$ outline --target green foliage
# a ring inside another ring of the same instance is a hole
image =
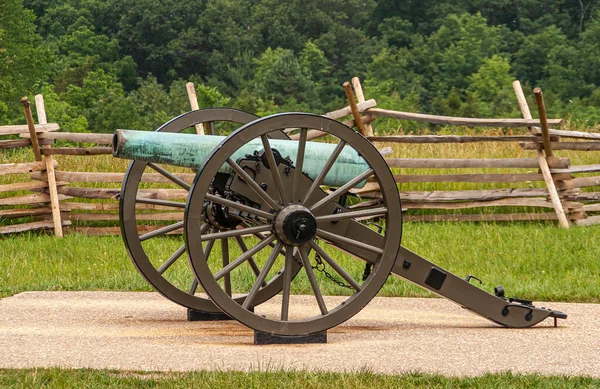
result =
[[[515,109],[516,107],[512,100],[513,91],[511,85],[514,78],[510,71],[509,59],[495,55],[490,58],[485,59],[484,62],[477,72],[468,77],[470,84],[467,90],[478,103],[478,110],[479,116],[486,117],[515,117],[519,114]]]
[[[294,99],[297,103],[307,103],[316,98],[312,81],[309,77],[308,70],[301,67],[300,62],[291,50],[287,50],[280,48],[273,50],[269,47],[258,60],[255,61],[256,69],[254,77],[252,81],[253,91],[257,97],[266,98],[271,97],[277,105],[286,105],[290,99]]]
[[[198,84],[200,85],[196,85],[196,91],[198,102],[200,108],[221,107],[229,106],[228,105],[231,99],[222,95],[216,87],[209,87],[203,84]],[[171,89],[172,91],[179,90],[174,83]]]
[[[536,83],[548,75],[547,67],[556,61],[562,50],[568,43],[566,35],[557,27],[553,25],[538,33],[528,36],[519,49],[514,55],[515,59],[514,66],[517,76],[524,82],[532,84]]]
[[[418,61],[423,67],[431,83],[429,89],[435,90],[437,94],[447,94],[453,87],[462,90],[468,87],[468,76],[476,72],[483,64],[486,58],[503,51],[505,44],[502,34],[502,28],[488,26],[484,18],[480,14],[474,15],[464,14],[459,16],[452,14],[446,17],[442,26],[427,39],[425,47],[415,53]]]
[[[42,88],[41,92],[44,97],[45,106],[47,113],[48,122],[60,123],[61,129],[68,132],[87,132],[88,128],[88,122],[86,118],[80,114],[78,107],[71,105],[66,101],[62,100],[58,94],[54,91],[54,87],[51,85],[47,85]]]
[[[24,94],[55,92],[52,98],[64,127],[108,132],[117,127],[154,128],[163,121],[189,109],[184,88],[185,81],[196,82],[200,106],[231,105],[264,115],[285,110],[323,112],[345,104],[341,83],[357,75],[364,81],[366,95],[387,108],[460,116],[518,116],[509,82],[516,77],[529,88],[540,85],[553,102],[548,105],[551,116],[567,116],[576,122],[597,123],[596,96],[600,81],[600,0],[522,0],[517,3],[509,0],[379,0],[294,0],[283,2],[272,0],[208,0],[200,2],[141,0],[2,0],[0,19],[0,123],[23,121],[18,99]],[[398,124],[380,120],[376,124],[383,132]],[[401,124],[414,131],[425,126],[413,123]],[[88,127],[78,116],[87,118]]]
[[[577,51],[575,59],[577,63],[578,69],[585,82],[594,85],[600,85],[600,17],[599,19],[600,13],[596,13],[596,18],[587,24],[587,28],[581,35],[577,47]]]
[[[589,97],[571,99],[563,110],[569,119],[575,119],[580,118],[579,121],[582,121],[584,125],[591,126],[596,123],[600,123],[600,90],[595,89]]]
[[[49,51],[42,43],[41,37],[36,33],[35,18],[33,12],[23,7],[22,0],[1,0],[0,25],[0,122],[7,123],[18,121],[22,116],[22,110],[19,106],[21,97],[35,92],[36,88],[40,82],[44,81],[47,75],[48,64],[51,60]]]
[[[112,132],[119,128],[126,128],[135,121],[134,114],[134,107],[131,101],[126,98],[122,84],[117,81],[116,76],[105,73],[103,70],[89,72],[83,80],[82,86],[73,85],[69,85],[64,94],[64,100],[73,106],[79,107],[84,116],[88,119],[90,127],[93,132]]]
[[[384,19],[378,27],[378,30],[387,46],[393,46],[400,47],[409,46],[411,42],[411,37],[413,33],[413,26],[411,22],[398,16],[395,16]]]
[[[127,127],[128,129],[143,130],[153,130],[181,112],[172,107],[177,104],[177,100],[171,100],[169,95],[163,86],[157,82],[156,78],[150,76],[146,79],[142,81],[140,86],[137,90],[133,91],[129,97],[128,101],[135,113],[134,122]]]

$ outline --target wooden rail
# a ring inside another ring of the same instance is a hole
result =
[[[528,141],[533,142],[541,142],[541,138],[536,136],[466,136],[444,135],[398,135],[394,136],[376,136],[368,137],[369,141],[376,142],[403,143],[414,144],[447,143],[460,143],[493,142],[524,142]]]
[[[429,182],[453,182],[462,183],[466,182],[477,183],[505,183],[524,182],[543,181],[544,179],[542,174],[525,173],[523,174],[439,174],[417,175],[394,175],[395,180],[400,183],[413,183],[418,182],[422,183]]]
[[[73,182],[87,182],[110,183],[122,183],[125,173],[90,172],[80,172],[60,171],[56,171],[57,180]],[[147,173],[142,176],[142,182],[149,183],[158,183],[173,184],[170,180],[158,173]],[[189,184],[191,184],[195,176],[195,173],[173,173],[174,176],[181,179]],[[31,173],[31,178],[37,180],[43,179],[42,173]]]
[[[553,150],[560,150],[583,151],[600,151],[600,142],[550,142],[551,146]],[[519,145],[525,150],[539,150],[541,147],[541,145],[537,143],[520,143]]]
[[[384,146],[388,143],[440,145],[453,144],[512,143],[535,155],[521,158],[386,158],[398,184],[403,207],[407,212],[402,218],[407,221],[495,221],[554,220],[564,224],[590,225],[600,223],[600,192],[593,189],[600,186],[600,164],[573,166],[568,158],[543,155],[546,150],[600,151],[600,134],[550,129],[545,132],[538,127],[547,125],[526,115],[524,119],[483,119],[457,118],[390,111],[377,108],[375,100],[366,100],[359,81],[352,79],[352,87],[357,100],[347,84],[348,107],[325,114],[355,128],[359,120],[369,140],[377,146]],[[31,181],[0,184],[0,218],[5,221],[29,216],[33,220],[22,224],[0,226],[0,233],[13,233],[37,229],[57,230],[57,226],[74,231],[97,235],[118,233],[119,187],[125,173],[60,171],[53,155],[68,155],[86,158],[111,153],[112,134],[61,133],[57,124],[45,124],[45,111],[37,106],[39,124],[0,127],[0,135],[17,136],[21,139],[0,139],[0,149],[32,146],[33,135],[38,141],[42,161],[0,165],[0,177],[13,174],[29,176]],[[505,136],[489,135],[373,135],[371,124],[376,117],[391,117],[400,120],[426,121],[432,124],[506,127],[530,127],[530,133]],[[145,173],[137,196],[144,198],[184,202],[188,194],[185,190],[173,187],[172,182],[159,173]],[[147,232],[159,227],[142,224],[183,220],[183,211],[164,205],[137,203],[136,207],[141,231]],[[469,183],[469,189],[485,183],[504,187],[495,189],[451,190],[407,190],[402,186],[421,183]],[[376,204],[381,196],[376,182],[368,182],[365,187],[354,192]],[[196,175],[191,172],[173,174],[187,183],[191,183]],[[308,139],[316,139],[324,135],[323,131],[311,130]],[[457,214],[463,209],[479,209],[479,214]],[[114,225],[110,227],[88,227],[96,221]],[[430,210],[436,214],[414,214],[411,210]],[[385,147],[380,150],[384,155],[393,153],[393,148]],[[561,119],[547,120],[548,126],[560,124]],[[59,147],[49,147],[56,139],[64,143]],[[424,174],[407,169],[429,169]],[[470,169],[462,174],[450,169]],[[292,139],[298,136],[288,129]],[[74,146],[65,146],[64,142],[72,142]],[[36,97],[36,105],[44,103]],[[523,183],[533,187],[523,188]],[[54,180],[48,178],[51,171]]]
[[[28,132],[28,125],[6,125],[4,126],[0,126],[0,135],[17,135],[24,134]],[[59,131],[60,129],[59,125],[55,123],[49,123],[47,124],[35,124],[34,128],[36,133],[42,132]]]
[[[62,140],[74,142],[83,142],[101,144],[111,145],[113,135],[111,134],[78,133],[50,132],[44,132],[37,135],[40,140],[43,139]],[[30,135],[27,133],[22,133],[18,135],[23,138],[30,138]]]
[[[101,155],[112,154],[112,148],[110,147],[59,147],[55,148],[42,149],[41,152],[42,155]]]
[[[537,159],[533,158],[505,158],[475,159],[428,159],[406,158],[390,158],[386,160],[389,166],[393,168],[419,168],[426,169],[435,168],[439,169],[456,168],[535,168],[539,167]],[[564,158],[557,161],[555,167],[566,168],[571,165],[568,159]]]
[[[0,164],[0,175],[13,174],[19,174],[28,173],[45,170],[45,164],[42,161],[38,162],[13,163],[5,164]]]
[[[377,117],[386,117],[401,120],[406,120],[441,125],[465,126],[472,127],[493,127],[512,128],[538,126],[540,125],[539,120],[533,119],[488,119],[466,118],[453,117],[433,115],[394,111],[376,108],[370,108],[364,112]],[[560,125],[564,121],[561,119],[548,119],[549,125]]]

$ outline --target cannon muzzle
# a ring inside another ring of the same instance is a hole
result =
[[[116,130],[113,139],[113,156],[119,158],[199,169],[217,146],[224,140],[225,136],[209,135],[202,135],[126,130]],[[341,186],[368,170],[369,166],[359,154],[351,146],[346,146],[341,153],[323,181],[323,185],[330,186]],[[322,142],[307,142],[303,166],[303,172],[314,180],[334,150],[336,145]],[[298,141],[270,139],[269,143],[272,149],[277,151],[282,158],[295,167]],[[238,160],[259,155],[264,148],[260,139],[254,139],[244,145],[233,154],[232,159]],[[231,173],[231,168],[227,165],[223,165],[220,172]],[[363,187],[366,181],[355,186],[358,188]]]

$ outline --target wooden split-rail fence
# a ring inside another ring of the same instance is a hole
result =
[[[402,219],[410,221],[507,221],[556,220],[559,226],[566,228],[572,225],[586,226],[600,223],[600,192],[595,191],[600,185],[600,164],[572,166],[569,158],[554,156],[554,150],[600,151],[600,134],[549,129],[562,123],[561,119],[547,119],[541,90],[534,90],[540,120],[533,119],[519,82],[513,84],[523,118],[505,119],[458,118],[393,111],[377,108],[375,100],[365,98],[359,80],[355,77],[351,83],[344,84],[349,106],[325,115],[336,120],[348,119],[343,123],[355,128],[380,148],[400,185],[402,204],[406,211]],[[38,123],[34,123],[28,99],[23,99],[27,125],[0,126],[0,136],[12,136],[13,139],[0,140],[0,149],[31,147],[36,161],[0,164],[0,176],[17,175],[25,179],[0,185],[0,234],[13,233],[39,229],[53,230],[57,236],[63,236],[63,227],[72,232],[94,235],[118,234],[118,200],[124,173],[61,170],[54,157],[60,154],[88,158],[111,153],[112,134],[61,132],[58,124],[47,122],[42,95],[36,95],[35,101]],[[434,144],[440,147],[453,143],[470,144],[488,142],[510,142],[525,150],[531,150],[532,156],[526,158],[390,158],[395,144]],[[414,135],[375,136],[371,124],[376,118],[389,118],[455,126],[506,128],[529,128],[529,134],[504,136]],[[176,188],[158,173],[145,173],[137,196],[184,202],[188,191]],[[168,222],[182,220],[183,212],[172,208],[140,203],[138,218],[140,231],[150,231]],[[439,183],[501,184],[503,188],[485,189],[417,191],[403,190],[402,183]],[[377,183],[368,183],[355,194],[372,200],[358,204],[376,203],[379,196]],[[182,169],[176,175],[186,182],[192,182],[195,174],[188,169]],[[193,83],[187,84],[192,109],[198,109]],[[469,169],[467,174],[446,174],[443,169]],[[414,174],[421,169],[438,169],[443,172],[432,174]],[[315,139],[325,134],[315,130],[309,132],[309,139]],[[516,184],[537,182],[541,184],[536,187],[523,187]],[[198,125],[195,132],[203,134],[203,125]],[[61,147],[52,146],[57,139],[61,141]],[[69,147],[62,146],[67,142],[77,143]],[[502,169],[502,173],[489,173],[496,169]],[[482,173],[473,173],[473,169],[481,169]],[[82,147],[81,143],[96,145]]]

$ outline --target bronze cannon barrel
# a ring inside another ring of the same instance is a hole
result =
[[[119,158],[199,169],[213,150],[224,140],[225,136],[209,135],[202,135],[126,130],[116,130],[113,139],[113,156]],[[323,181],[323,185],[330,186],[341,186],[368,170],[369,166],[352,146],[346,145]],[[307,142],[303,166],[303,170],[310,178],[314,180],[335,148],[336,144],[317,142]],[[284,140],[270,139],[269,143],[272,149],[277,150],[283,158],[289,158],[295,166],[298,142],[291,140]],[[233,154],[232,159],[237,160],[264,149],[260,139],[254,139],[243,146]],[[230,166],[223,165],[222,172],[231,172]],[[359,188],[365,185],[364,181],[355,186]]]

